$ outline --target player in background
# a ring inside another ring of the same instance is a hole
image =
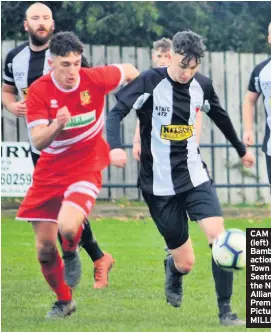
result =
[[[169,39],[164,37],[154,42],[153,41],[152,57],[153,67],[158,67],[169,66],[171,61],[171,57],[172,41]],[[133,142],[133,155],[136,160],[140,161],[141,146],[140,137],[140,123],[138,119]],[[196,132],[198,144],[200,139],[201,129],[202,113],[198,112],[196,123]]]
[[[35,81],[43,75],[48,73],[51,69],[49,64],[50,54],[48,47],[50,39],[54,30],[54,22],[50,8],[43,4],[39,3],[35,3],[26,10],[25,16],[24,27],[29,35],[29,41],[11,50],[6,57],[4,71],[4,79],[2,95],[2,101],[7,110],[17,117],[25,117],[27,109],[26,106],[26,100],[29,86]],[[108,284],[108,274],[114,262],[114,260],[111,255],[102,251],[93,235],[92,230],[88,221],[85,222],[80,245],[84,248],[88,255],[94,263],[94,288],[105,288]],[[68,283],[73,288],[79,281],[73,270],[73,266],[80,264],[78,251],[72,254],[63,252],[63,256],[65,264],[65,276]],[[40,156],[40,152],[33,146],[30,136],[31,148],[31,155],[35,167]],[[89,67],[86,59],[82,56],[82,67]],[[16,100],[18,95],[19,101]]]
[[[268,59],[262,62],[255,67],[251,74],[247,92],[243,104],[243,112],[244,132],[243,141],[248,147],[254,144],[253,126],[254,124],[254,112],[257,101],[260,95],[262,94],[264,103],[266,119],[265,134],[263,143],[262,150],[265,153],[268,178],[270,187],[270,194],[271,192],[271,56]],[[268,41],[271,45],[271,22],[268,27]]]
[[[207,238],[210,248],[214,240],[224,229],[224,222],[220,205],[214,185],[206,166],[201,159],[200,152],[195,133],[196,115],[208,101],[210,107],[206,112],[235,148],[244,165],[250,168],[254,163],[254,156],[246,150],[245,146],[238,138],[228,114],[221,106],[210,79],[197,72],[201,59],[204,55],[205,47],[201,37],[191,31],[183,31],[176,34],[173,39],[173,50],[171,64],[167,67],[154,68],[143,72],[132,82],[120,90],[116,95],[118,102],[108,114],[107,123],[107,137],[110,147],[111,164],[117,167],[124,167],[127,160],[126,152],[122,148],[122,144],[120,140],[120,122],[134,107],[140,120],[141,150],[141,164],[138,182],[153,219],[159,231],[163,237],[171,253],[167,258],[166,267],[165,293],[167,302],[174,307],[179,307],[182,301],[183,291],[182,287],[183,277],[191,271],[195,260],[191,241],[189,235],[187,213],[191,220],[197,221]],[[233,289],[233,273],[224,271],[217,266],[212,256],[212,271],[216,290],[220,324],[226,326],[244,326],[245,322],[237,317],[232,311],[230,303]]]

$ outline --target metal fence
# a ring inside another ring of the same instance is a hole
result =
[[[234,204],[241,203],[254,203],[258,201],[269,202],[270,196],[267,180],[265,156],[261,151],[261,144],[263,139],[265,124],[265,116],[262,101],[260,101],[256,110],[254,131],[256,143],[252,148],[256,156],[256,166],[250,170],[244,170],[234,149],[228,144],[219,129],[214,126],[207,116],[203,115],[203,124],[200,147],[202,155],[216,184],[217,189],[221,202]],[[255,65],[268,58],[268,54],[256,54],[225,52],[207,52],[202,62],[200,71],[211,78],[222,105],[228,112],[237,131],[241,138],[242,132],[242,116],[241,112],[243,99],[246,92],[250,74]],[[128,155],[128,163],[125,169],[118,169],[111,167],[103,171],[103,188],[99,198],[108,199],[118,199],[124,197],[137,200],[142,198],[136,185],[139,166],[138,162],[133,159],[132,152],[132,142],[136,125],[136,114],[132,110],[122,123],[122,136]],[[134,64],[141,71],[151,67],[151,50],[147,48],[124,47],[114,46],[94,46],[86,45],[84,54],[92,66],[114,63],[121,63],[128,62]],[[2,115],[2,141],[27,141],[27,133],[24,119],[18,119],[4,109]],[[7,52],[22,42],[8,41],[2,41],[2,65]],[[106,98],[105,109],[106,114],[115,103],[113,93]]]

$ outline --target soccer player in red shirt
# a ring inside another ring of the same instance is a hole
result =
[[[36,2],[28,7],[25,13],[24,29],[28,32],[29,41],[19,45],[10,51],[5,60],[3,80],[2,102],[8,111],[16,116],[25,118],[27,110],[26,105],[27,92],[30,85],[36,80],[42,76],[49,73],[51,69],[48,63],[50,57],[49,46],[49,42],[54,30],[55,22],[54,22],[51,9],[47,6],[41,3]],[[89,222],[86,220],[82,234],[80,245],[86,252],[94,264],[94,281],[93,288],[103,288],[108,286],[108,274],[114,262],[113,258],[109,253],[103,252],[94,236]],[[63,257],[65,268],[65,274],[66,280],[70,287],[75,287],[79,281],[78,276],[73,273],[75,264],[79,264],[80,257],[78,251],[72,254],[63,252]],[[31,143],[31,156],[35,167],[40,156],[40,152],[35,149]],[[82,58],[81,67],[90,67],[82,54]]]
[[[52,37],[49,47],[52,59],[51,64],[53,71],[34,82],[29,89],[27,103],[27,121],[33,143],[38,150],[42,150],[40,158],[33,175],[33,183],[19,209],[16,219],[31,221],[35,232],[38,257],[44,277],[57,296],[57,300],[48,314],[47,318],[64,317],[69,315],[76,310],[76,305],[72,298],[71,290],[65,281],[63,272],[64,266],[56,246],[58,229],[63,241],[62,245],[65,252],[75,252],[82,233],[82,227],[95,202],[102,185],[101,170],[110,164],[108,143],[101,137],[104,123],[103,108],[105,95],[125,81],[130,81],[139,74],[135,67],[129,64],[123,64],[92,68],[81,68],[81,57],[83,50],[83,46],[79,39],[71,32],[60,32]]]

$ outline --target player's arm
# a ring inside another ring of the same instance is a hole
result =
[[[13,72],[12,67],[12,63],[14,56],[13,50],[8,53],[8,54],[5,60],[4,67],[3,81],[2,92],[2,102],[5,108],[10,112],[16,116],[20,117],[24,117],[26,113],[26,108],[25,101],[17,101],[17,92],[15,84]]]
[[[116,64],[112,65],[107,66],[95,67],[85,71],[89,74],[91,78],[96,84],[102,88],[104,93],[107,94],[111,91],[122,85],[122,84],[126,82],[128,83],[137,77],[139,74],[138,70],[131,64]]]
[[[64,106],[57,110],[56,118],[52,120],[49,114],[49,108],[48,103],[45,92],[47,89],[47,85],[40,81],[40,79],[31,84],[28,92],[27,105],[27,125],[34,145],[37,150],[41,150],[47,147],[54,141],[56,137],[61,131],[69,120],[71,116],[68,108]]]
[[[131,64],[127,63],[125,64],[117,64],[117,65],[121,70],[123,74],[123,77],[124,81],[128,83],[134,79],[140,74],[136,67]]]
[[[9,112],[18,117],[24,117],[26,114],[26,105],[24,100],[20,101],[17,101],[17,92],[15,86],[6,84],[4,82],[2,89],[2,102],[4,106]]]
[[[253,131],[254,113],[256,104],[260,94],[256,92],[248,91],[247,91],[243,104],[243,110],[242,108],[243,115],[244,131],[243,142],[247,145],[253,145],[254,143],[253,135]]]
[[[196,138],[198,145],[200,144],[200,140],[202,128],[202,112],[199,111],[198,113],[197,111],[196,122],[195,126],[196,130]]]
[[[129,113],[131,109],[139,110],[143,105],[146,100],[144,92],[144,78],[142,74],[139,76],[129,84],[122,88],[116,95],[118,101],[112,110],[108,113],[106,125],[107,139],[111,150],[110,154],[111,162],[114,166],[119,167],[124,167],[127,159],[125,151],[122,149],[122,145],[120,131],[120,125],[123,118]]]
[[[34,145],[37,150],[41,150],[48,147],[55,139],[57,136],[63,129],[65,125],[70,119],[71,116],[66,105],[58,110],[56,115],[56,119],[49,125],[48,126],[44,124],[31,127],[31,123],[29,124],[32,141]]]
[[[108,114],[106,125],[107,140],[109,144],[110,148],[110,157],[112,165],[119,167],[124,167],[127,161],[127,157],[126,153],[123,149],[120,133],[121,131],[121,122],[124,117],[130,112],[131,108],[127,107],[123,102],[119,101]]]
[[[254,163],[254,158],[250,151],[249,153],[244,145],[238,137],[236,132],[230,119],[228,114],[220,105],[219,100],[212,86],[210,88],[210,92],[208,100],[210,105],[210,108],[207,114],[214,122],[218,128],[222,131],[227,140],[229,140],[232,145],[236,150],[238,154],[242,159],[243,163],[246,167],[252,167]]]
[[[139,120],[137,120],[136,129],[135,128],[135,133],[133,141],[133,155],[136,160],[140,161],[141,147],[140,130],[140,124]]]
[[[20,101],[17,101],[17,91],[15,85],[11,84],[3,83],[2,92],[2,102],[4,106],[9,112],[18,117],[24,117],[26,114],[26,105],[24,100]]]

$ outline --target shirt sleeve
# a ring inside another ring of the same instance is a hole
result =
[[[239,156],[242,157],[246,154],[246,148],[244,144],[239,139],[231,121],[228,114],[220,105],[219,99],[215,92],[213,87],[210,83],[208,101],[210,106],[210,110],[206,114],[213,120],[216,125],[222,132],[226,138],[228,140],[229,140],[232,145],[236,150]]]
[[[104,66],[92,68],[88,70],[89,69],[85,69],[85,71],[93,81],[95,84],[102,88],[105,94],[107,94],[121,85],[124,81],[124,73],[122,67],[121,67],[117,65],[107,65],[109,66]]]
[[[249,82],[248,89],[249,91],[257,93],[261,93],[261,91],[259,81],[259,72],[258,67],[255,67],[251,74],[251,76]]]
[[[133,109],[137,110],[141,109],[144,104],[150,95],[150,93],[145,92],[145,77],[141,74],[132,81],[121,89],[115,94],[117,100],[125,105],[129,109]]]
[[[143,105],[150,95],[150,93],[145,92],[144,75],[145,74],[141,74],[127,85],[120,90],[116,93],[117,103],[112,110],[108,113],[107,117],[106,128],[107,136],[107,140],[110,146],[110,149],[122,148],[120,133],[120,124],[123,118],[129,113],[131,109],[139,110]]]
[[[41,91],[44,91],[38,83],[40,82],[38,82],[31,85],[28,92],[28,96],[26,101],[27,109],[27,116],[26,114],[27,121],[27,125],[29,129],[42,124],[48,125],[49,123],[49,111],[44,95]]]
[[[15,84],[12,67],[12,63],[13,57],[12,52],[9,52],[6,57],[4,67],[3,82],[6,84],[10,85],[15,86]]]

